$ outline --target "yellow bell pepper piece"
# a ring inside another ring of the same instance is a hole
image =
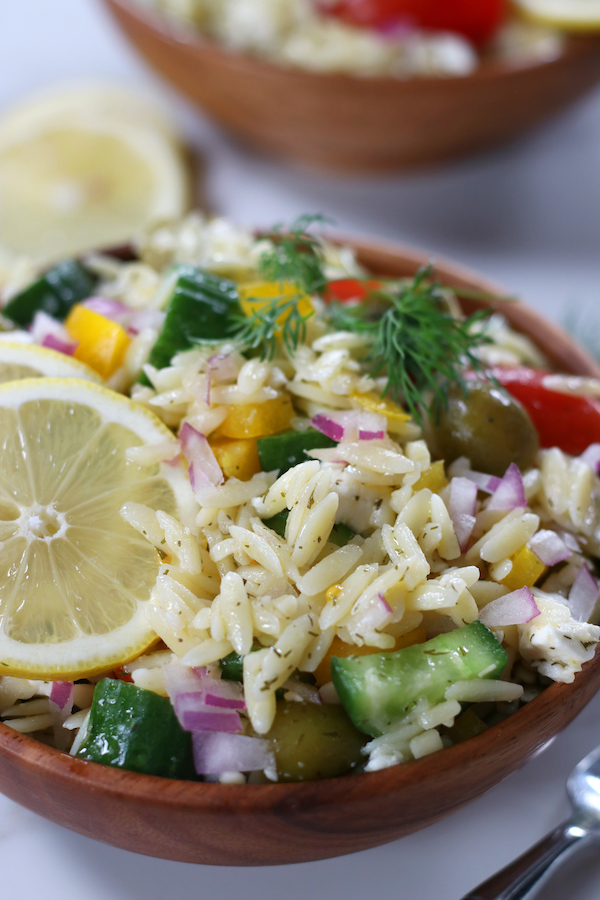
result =
[[[437,494],[448,485],[448,480],[446,477],[444,467],[444,461],[438,461],[433,463],[429,468],[422,473],[419,479],[413,487],[414,492],[424,489],[428,489]]]
[[[331,681],[330,665],[332,657],[342,657],[370,655],[379,652],[376,647],[360,646],[344,642],[336,635],[326,655],[317,668],[314,673],[317,685],[320,686]],[[426,638],[425,628],[416,628],[396,639],[393,651],[425,642]]]
[[[71,310],[65,322],[65,326],[69,334],[78,344],[74,354],[75,358],[87,364],[101,375],[104,379],[108,379],[121,365],[126,351],[130,343],[130,339],[122,327],[117,323],[77,303]]]
[[[288,395],[282,395],[259,404],[249,404],[231,405],[228,409],[226,418],[213,433],[214,438],[223,437],[237,439],[243,439],[256,438],[278,433],[289,428],[294,412],[291,401]]]
[[[351,399],[363,408],[369,411],[383,415],[391,422],[401,424],[410,420],[411,416],[407,413],[398,405],[386,397],[381,397],[377,392],[360,393],[356,392],[351,395]]]
[[[309,296],[303,292],[299,290],[298,286],[292,282],[255,282],[240,285],[238,289],[240,306],[246,316],[252,316],[268,306],[274,300],[291,300],[297,297],[297,310],[302,317],[306,318],[314,313],[314,307]],[[291,308],[281,313],[277,321],[280,328],[284,325],[290,314]]]
[[[244,481],[251,479],[254,475],[261,471],[256,439],[233,440],[224,438],[209,441],[209,443],[226,478],[234,477]]]
[[[547,568],[530,548],[525,544],[511,559],[513,566],[511,571],[500,583],[507,587],[510,591],[517,590],[523,587],[531,588],[545,572]]]

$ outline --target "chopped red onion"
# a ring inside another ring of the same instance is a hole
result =
[[[527,503],[523,481],[519,468],[515,463],[511,463],[505,474],[493,494],[487,508],[489,510],[511,510],[522,507],[526,507]]]
[[[531,538],[528,544],[530,548],[538,557],[544,565],[553,566],[571,557],[572,553],[556,532],[549,530],[540,530]]]
[[[64,326],[61,322],[42,311],[37,311],[29,329],[33,342],[42,345],[44,341],[49,335],[66,344],[70,344],[72,340],[69,334]]]
[[[201,695],[181,695],[174,705],[175,712],[183,730],[194,732],[203,731],[233,733],[242,733],[243,727],[238,712],[229,710],[220,710],[209,706],[201,701]]]
[[[456,536],[462,552],[466,551],[475,523],[476,504],[478,488],[477,484],[465,477],[453,477],[450,483],[449,513],[453,523]]]
[[[269,741],[262,739],[239,734],[229,734],[205,732],[193,733],[193,746],[196,771],[201,775],[217,775],[227,772],[249,772],[267,769],[275,769],[275,757]]]
[[[208,363],[209,368],[219,381],[227,381],[234,380],[238,377],[239,368],[235,360],[231,354],[218,354],[209,358]]]
[[[173,662],[163,667],[163,673],[167,692],[181,726],[187,731],[220,731],[239,734],[243,729],[237,710],[245,709],[242,685],[235,682],[225,682],[208,674],[206,669],[196,669],[184,666],[177,662]]]
[[[163,310],[149,309],[143,309],[138,311],[129,311],[132,312],[127,331],[131,334],[136,335],[147,329],[152,329],[159,332],[162,328],[167,314]]]
[[[393,617],[393,611],[383,594],[379,593],[372,597],[367,608],[363,614],[358,617],[358,620],[353,627],[358,628],[363,631],[380,629],[389,623]]]
[[[68,710],[67,715],[71,714],[73,702],[73,694],[74,686],[73,682],[53,682],[50,693],[50,702],[56,705],[61,711]]]
[[[488,627],[503,627],[518,624],[524,624],[537,617],[540,613],[532,593],[526,586],[522,588],[490,602],[480,611],[479,620]]]
[[[314,427],[335,441],[378,440],[385,438],[387,427],[387,421],[384,416],[366,411],[354,410],[346,411],[330,411],[326,413],[320,413],[314,416],[311,423]]]
[[[64,722],[71,714],[73,706],[74,685],[73,682],[53,682],[50,693],[49,699],[50,713],[52,717],[55,743],[58,749],[66,751],[71,743],[71,736],[68,730],[64,728]]]
[[[133,310],[128,306],[114,299],[101,297],[91,297],[82,302],[83,306],[102,316],[122,325],[127,323],[133,314]]]
[[[466,478],[476,484],[480,490],[486,493],[494,493],[499,486],[502,480],[496,476],[492,476],[472,470],[467,470],[462,477]]]
[[[41,346],[48,348],[69,356],[73,356],[78,346],[78,342],[64,341],[52,334],[48,334],[42,339]]]
[[[205,436],[192,427],[189,423],[185,422],[179,433],[179,438],[181,442],[183,453],[189,465],[189,474],[192,490],[210,485],[217,486],[223,483],[224,479],[223,473],[211,448]]]
[[[322,414],[316,414],[313,418],[311,422],[314,428],[320,431],[328,437],[337,442],[340,442],[344,436],[344,427]]]
[[[589,446],[579,458],[583,462],[590,466],[596,475],[600,473],[600,444],[594,443]]]
[[[572,617],[579,622],[588,622],[592,615],[596,606],[600,593],[597,581],[591,574],[585,564],[580,569],[577,575],[569,593],[567,604],[570,608]]]
[[[228,698],[208,691],[203,695],[206,705],[218,708],[240,710],[244,710],[246,706],[244,699]]]

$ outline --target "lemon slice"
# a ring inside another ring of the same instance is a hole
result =
[[[517,0],[517,7],[528,17],[540,23],[572,31],[591,31],[600,30],[600,0]]]
[[[101,384],[102,380],[98,374],[88,366],[64,354],[36,345],[1,340],[0,345],[0,383],[30,378],[48,377],[59,378],[76,378],[95,382]]]
[[[73,679],[106,671],[139,655],[156,640],[143,611],[161,564],[156,549],[120,517],[121,506],[129,500],[174,514],[186,525],[193,521],[194,501],[185,471],[162,464],[143,466],[127,461],[127,448],[160,443],[172,438],[171,432],[150,412],[117,393],[84,380],[47,378],[18,381],[0,386],[0,548],[0,673],[30,678]]]
[[[5,115],[0,125],[0,261],[5,267],[19,257],[29,257],[39,264],[45,264],[92,249],[127,242],[136,232],[159,220],[182,216],[188,206],[190,194],[189,175],[179,146],[167,121],[156,111],[151,112],[147,103],[128,93],[90,88],[32,100]]]

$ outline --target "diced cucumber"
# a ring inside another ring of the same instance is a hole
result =
[[[357,534],[351,528],[343,523],[338,523],[334,525],[329,537],[329,541],[340,547],[344,546]]]
[[[116,679],[105,678],[96,685],[86,737],[76,754],[78,758],[148,774],[181,779],[196,779],[191,735],[181,728],[169,700],[154,693]]]
[[[272,530],[282,538],[285,538],[285,530],[287,521],[289,514],[289,510],[286,509],[265,520],[263,520],[265,525]]]
[[[158,369],[168,366],[174,355],[197,344],[221,342],[231,337],[234,330],[234,316],[241,315],[236,284],[232,281],[201,269],[189,266],[182,266],[177,271],[177,278],[167,303],[165,322],[149,357],[149,363]]]
[[[219,664],[221,671],[221,676],[223,680],[227,680],[243,682],[243,656],[233,651],[229,654],[220,660]]]
[[[328,540],[340,547],[346,545],[356,534],[353,530],[343,523],[334,524]],[[284,510],[263,521],[265,525],[277,533],[280,537],[284,538],[286,525],[289,514],[289,510]]]
[[[289,431],[258,439],[258,452],[262,471],[272,471],[278,468],[280,475],[289,469],[309,459],[304,451],[309,450],[335,447],[337,443],[314,428],[303,432]]]
[[[63,320],[75,304],[91,296],[98,281],[94,274],[75,260],[66,260],[49,270],[39,279],[13,298],[3,309],[3,315],[19,325],[25,327],[31,324],[37,311],[42,311],[55,318]]]
[[[333,657],[331,664],[332,681],[348,714],[358,729],[374,737],[395,729],[411,712],[421,697],[433,706],[443,701],[446,689],[455,682],[477,678],[484,672],[486,678],[498,678],[507,664],[507,655],[490,630],[478,620],[471,624],[434,638],[424,643],[392,652],[345,658]]]

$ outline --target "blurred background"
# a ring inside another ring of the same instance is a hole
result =
[[[497,149],[455,162],[405,174],[357,176],[317,173],[290,166],[242,146],[202,116],[145,66],[97,0],[25,0],[0,5],[0,113],[33,92],[54,84],[104,80],[146,90],[172,115],[196,162],[198,200],[214,211],[254,228],[290,220],[304,212],[323,212],[333,219],[342,232],[407,243],[475,268],[559,322],[577,313],[591,333],[600,319],[600,89],[534,133]],[[526,848],[561,820],[568,810],[563,783],[573,764],[598,742],[599,699],[544,754],[479,801],[450,819],[404,841],[344,859],[277,869],[214,869],[147,859],[92,842],[60,829],[0,797],[0,861],[4,890],[27,900],[57,900],[67,892],[93,900],[156,900],[245,894],[251,900],[285,895],[290,900],[312,897],[352,900],[380,891],[413,900],[454,900]],[[540,892],[544,900],[597,900],[600,887],[600,868],[585,854]]]

